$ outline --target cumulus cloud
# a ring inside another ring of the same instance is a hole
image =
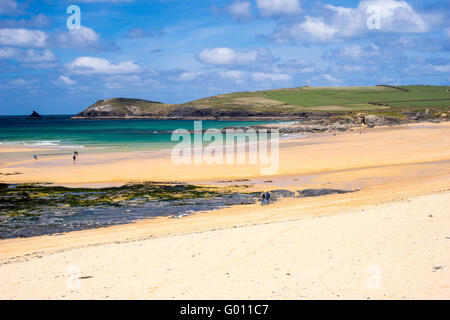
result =
[[[290,74],[307,74],[317,72],[318,70],[314,64],[312,62],[299,59],[291,59],[287,61],[277,65],[276,68],[279,71]]]
[[[39,14],[28,19],[20,18],[22,19],[4,19],[0,20],[0,27],[11,28],[19,28],[17,27],[26,28],[39,28],[48,27],[50,23],[50,19],[45,15],[41,13],[39,13]]]
[[[241,70],[227,70],[229,71],[224,71],[220,72],[220,74],[223,78],[227,79],[240,80],[244,78],[245,76],[245,72]]]
[[[72,29],[62,32],[56,34],[55,39],[56,43],[64,47],[81,46],[88,46],[97,45],[99,40],[100,35],[93,30],[93,29],[82,26],[77,29]]]
[[[26,50],[15,48],[9,47],[0,48],[0,59],[9,59],[23,62],[32,63],[36,63],[51,62],[57,60],[53,52],[47,49],[43,50],[33,49]]]
[[[275,40],[279,42],[292,42],[299,41],[303,42],[324,43],[351,38],[360,37],[370,32],[393,33],[423,33],[428,31],[429,27],[423,18],[405,1],[389,0],[364,0],[359,3],[358,8],[352,8],[329,5],[324,6],[323,15],[315,17],[310,16],[306,16],[304,21],[281,25],[272,35]],[[380,29],[374,30],[368,28],[368,22],[371,16],[375,17],[379,22]]]
[[[321,18],[311,17],[307,16],[305,21],[288,25],[281,26],[272,36],[279,42],[298,41],[302,41],[306,40],[312,42],[329,42],[333,40],[338,29],[325,23]]]
[[[153,37],[160,36],[164,35],[164,31],[160,30],[155,31],[143,29],[144,28],[135,28],[130,30],[126,37],[134,39],[139,38],[149,38]]]
[[[214,14],[227,14],[231,16],[235,20],[242,22],[250,20],[253,17],[252,12],[252,6],[251,2],[247,1],[241,1],[237,0],[227,6],[218,7],[214,5],[211,6],[210,9]]]
[[[72,80],[70,77],[63,75],[62,75],[58,77],[57,82],[57,83],[65,85],[71,86],[76,84],[76,81]]]
[[[142,68],[138,65],[131,61],[127,61],[121,62],[117,64],[113,64],[106,59],[91,57],[79,57],[74,60],[66,64],[65,66],[68,71],[75,74],[86,74],[84,75],[93,74],[129,74],[143,72]]]
[[[254,72],[251,76],[254,81],[269,81],[267,80],[274,82],[286,82],[291,80],[292,78],[290,75],[286,74],[279,74],[258,72]]]
[[[247,1],[235,1],[226,9],[229,14],[235,19],[241,21],[246,21],[251,19],[252,15],[251,11],[252,7],[251,3]]]
[[[178,80],[183,81],[191,81],[197,78],[197,77],[202,74],[199,72],[190,71],[186,72],[183,72],[178,78]]]
[[[386,52],[381,52],[380,47],[374,44],[370,44],[365,46],[357,45],[349,45],[338,48],[328,50],[323,53],[322,58],[328,61],[348,61],[363,60],[367,62],[371,59],[379,57],[386,57]]]
[[[43,47],[46,45],[47,37],[46,33],[39,30],[33,30],[21,28],[2,28],[0,31],[0,44],[9,46],[26,47]]]
[[[87,3],[113,3],[128,2],[132,2],[135,0],[78,0],[78,2]]]
[[[274,62],[275,58],[270,50],[265,49],[261,49],[245,51],[234,50],[234,49],[224,47],[220,48],[205,49],[197,55],[197,59],[201,62],[205,64],[214,65],[243,65],[251,63]]]
[[[24,57],[22,61],[27,62],[49,62],[57,60],[53,52],[47,49],[43,50],[39,50],[31,49],[32,50],[27,50]]]
[[[299,0],[257,0],[256,3],[260,13],[264,17],[270,17],[283,15],[301,13],[301,8]]]
[[[11,59],[17,56],[18,52],[20,52],[21,51],[15,48],[5,47],[4,48],[0,48],[0,59]]]
[[[412,75],[437,74],[435,73],[446,74],[450,73],[450,59],[446,58],[436,58],[432,59],[430,58],[416,61],[405,68],[405,73]]]
[[[17,2],[13,0],[3,0],[1,1],[0,2],[0,15],[13,14],[17,13],[19,11],[19,7]]]
[[[79,28],[72,29],[65,31],[59,32],[53,35],[52,42],[56,45],[65,48],[79,48],[83,49],[104,50],[117,50],[118,46],[114,43],[106,43],[100,39],[100,34],[96,32],[93,29],[83,26]]]

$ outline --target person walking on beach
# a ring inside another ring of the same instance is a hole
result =
[[[261,196],[261,206],[265,205],[266,199],[266,194],[263,192]]]
[[[36,161],[38,159],[36,154],[33,154],[33,157]]]
[[[271,195],[269,191],[267,191],[265,195],[266,200],[266,204],[269,205],[270,203],[270,201]]]

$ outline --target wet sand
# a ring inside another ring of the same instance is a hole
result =
[[[418,163],[445,160],[449,160],[450,139],[446,138],[450,135],[450,122],[437,124],[418,124],[387,128],[377,128],[351,132],[332,134],[312,134],[307,138],[295,140],[285,140],[280,142],[279,169],[274,176],[267,176],[267,178],[286,175],[300,175],[334,171]],[[93,183],[141,181],[181,181],[186,182],[243,179],[260,177],[264,165],[236,164],[229,165],[205,164],[176,165],[172,162],[168,150],[159,152],[123,152],[100,154],[81,154],[74,166],[71,156],[55,156],[35,161],[31,158],[10,162],[2,162],[0,167],[1,173],[14,172],[22,172],[20,176],[1,177],[2,182],[45,182],[61,184],[80,183]]]

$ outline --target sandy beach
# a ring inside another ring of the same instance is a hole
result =
[[[151,239],[86,247],[44,255],[34,255],[18,261],[0,266],[0,298],[9,299],[239,299],[450,299],[450,217],[448,213],[449,192],[376,206],[371,206],[338,215],[173,236]]]
[[[65,185],[103,184],[142,181],[178,181],[209,185],[246,184],[253,190],[269,190],[280,188],[295,190],[309,187],[358,189],[354,193],[331,195],[314,198],[285,199],[268,207],[253,205],[240,205],[209,212],[201,212],[182,219],[156,218],[119,226],[32,238],[0,240],[0,298],[47,298],[70,299],[74,298],[145,299],[176,298],[182,299],[269,298],[393,299],[449,299],[450,223],[450,123],[425,123],[341,133],[316,134],[304,139],[282,141],[280,145],[280,171],[273,176],[261,176],[259,166],[245,165],[174,165],[167,154],[144,152],[82,155],[75,166],[66,156],[50,156],[36,161],[22,157],[11,160],[0,159],[1,182],[47,182]]]

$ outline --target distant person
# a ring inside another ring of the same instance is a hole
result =
[[[75,154],[73,156],[73,161],[75,162],[77,158]]]
[[[36,154],[33,154],[33,157],[36,161],[38,159]]]
[[[266,204],[269,205],[270,203],[270,201],[271,195],[269,191],[267,191],[265,195],[266,200]]]
[[[263,192],[261,196],[261,206],[265,205],[266,199],[266,194]]]

